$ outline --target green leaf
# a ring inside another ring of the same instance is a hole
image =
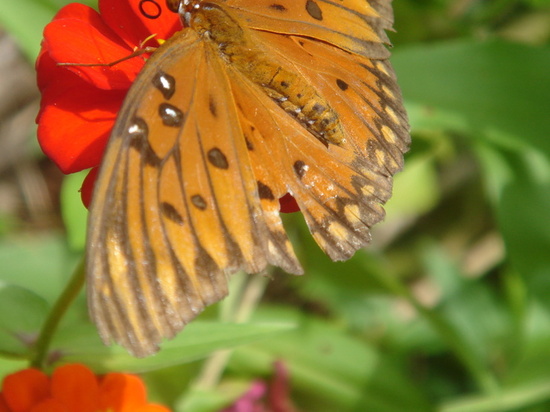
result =
[[[51,21],[57,11],[63,6],[74,1],[71,0],[21,0],[13,1],[10,0],[1,2],[0,11],[0,25],[6,28],[8,32],[15,37],[17,42],[24,52],[29,62],[34,62],[39,53],[43,30],[47,23]],[[82,3],[95,3],[93,0],[78,2]]]
[[[517,338],[515,326],[511,319],[511,313],[493,289],[477,279],[469,279],[460,272],[456,263],[452,262],[439,245],[431,244],[424,249],[424,260],[429,276],[433,281],[434,287],[441,295],[438,300],[437,312],[443,319],[457,331],[462,340],[464,349],[471,353],[477,360],[479,364],[487,366],[504,358],[509,347],[517,344]]]
[[[0,352],[12,355],[27,355],[30,347],[37,335],[48,311],[48,304],[43,298],[28,290],[17,286],[0,284]]]
[[[547,278],[550,271],[550,261],[548,253],[550,249],[550,182],[542,184],[529,179],[519,179],[506,187],[503,194],[498,212],[498,217],[509,255],[516,269],[525,276],[531,276],[545,279],[546,291],[550,291],[550,283]]]
[[[86,229],[88,213],[82,202],[79,192],[82,185],[83,180],[87,173],[87,171],[73,174],[66,176],[63,182],[61,193],[61,207],[63,220],[67,231],[67,240],[69,245],[72,250],[83,251],[86,244]]]
[[[5,376],[28,367],[28,360],[13,360],[3,357],[0,362],[0,382],[2,382]]]
[[[530,383],[538,383],[546,381],[550,381],[550,370],[548,367],[548,360],[550,357],[550,311],[547,305],[542,299],[537,300],[531,300],[526,312],[522,325],[524,329],[522,339],[516,350],[515,356],[511,365],[505,381],[506,385],[514,387],[521,386]]]
[[[34,0],[21,0],[17,1],[6,1],[2,3],[0,15],[0,23],[15,37],[17,42],[24,52],[27,58],[30,62],[34,61],[38,55],[44,27],[51,20],[55,13],[55,9],[52,5]]]
[[[531,406],[540,405],[540,402],[550,400],[550,380],[542,383],[537,383],[526,385],[522,387],[506,389],[495,395],[471,396],[453,400],[444,404],[439,410],[441,412],[504,412],[511,411],[515,412],[522,411],[546,411],[548,405],[542,409],[524,409]]]
[[[390,221],[395,217],[417,216],[431,210],[436,204],[439,199],[439,187],[437,179],[436,166],[433,158],[426,156],[416,156],[407,161],[404,171],[395,176],[393,191],[393,196],[389,201],[385,207],[387,214],[385,221]]]
[[[547,70],[550,65],[550,47],[535,47],[499,42],[458,41],[427,47],[408,47],[396,52],[393,60],[398,72],[405,99],[413,104],[413,125],[439,127],[447,127],[469,132],[476,137],[472,145],[482,163],[487,190],[493,202],[510,261],[521,274],[543,282],[543,274],[550,272],[550,261],[547,257],[550,246],[550,141],[550,117],[547,112],[550,81]],[[540,284],[533,291],[549,291],[550,287],[540,288]]]
[[[482,132],[490,130],[500,130],[522,141],[526,141],[550,154],[550,140],[548,136],[550,129],[550,117],[547,112],[550,89],[550,77],[547,72],[550,65],[550,47],[531,47],[517,44],[498,42],[455,41],[428,46],[424,44],[417,46],[403,47],[395,51],[392,59],[405,100],[409,103],[425,106],[424,116],[431,117],[432,110],[441,111],[456,125],[457,118],[463,119],[471,130]],[[412,127],[416,127],[417,116],[412,116]]]
[[[235,401],[240,396],[245,393],[250,387],[252,383],[247,381],[225,380],[222,384],[213,389],[208,389],[193,388],[187,393],[177,402],[175,410],[179,412],[186,412],[190,411],[197,412],[215,412],[219,411],[224,407]]]
[[[525,276],[536,277],[540,280],[544,280],[546,293],[550,291],[550,283],[547,278],[550,271],[550,262],[548,255],[550,248],[550,224],[549,220],[550,202],[550,183],[542,185],[537,185],[532,182],[524,181],[509,186],[505,189],[499,211],[499,220],[510,257],[516,269]]]
[[[155,355],[141,359],[137,359],[128,354],[123,348],[117,346],[107,347],[100,343],[95,332],[96,338],[87,339],[87,336],[92,336],[89,328],[87,333],[77,330],[72,335],[56,341],[65,343],[57,346],[64,355],[63,362],[83,362],[99,372],[117,371],[142,372],[172,366],[197,360],[205,357],[217,350],[231,348],[269,338],[294,328],[290,323],[264,323],[236,324],[195,321],[187,326],[184,331],[162,345],[162,349]]]
[[[528,2],[534,6],[539,7],[549,7],[550,5],[550,0],[527,0]]]
[[[265,308],[254,317],[264,321],[272,319],[290,319],[299,325],[297,329],[271,340],[266,340],[257,344],[237,349],[230,360],[230,368],[241,373],[246,372],[252,376],[264,376],[273,373],[273,361],[282,361],[289,371],[292,393],[300,393],[299,399],[306,399],[310,409],[319,412],[345,411],[360,410],[366,412],[398,410],[419,411],[429,411],[430,409],[419,394],[417,388],[405,379],[397,368],[384,360],[370,344],[350,336],[345,332],[326,323],[297,311],[277,308]]]
[[[492,191],[498,220],[510,259],[514,268],[527,278],[529,283],[533,286],[532,290],[537,294],[550,291],[550,285],[546,276],[550,271],[550,260],[547,255],[550,248],[550,171],[550,156],[533,149],[516,145],[506,145],[490,142],[492,144],[478,144],[476,148],[483,165],[488,186]]]
[[[51,303],[55,300],[75,267],[78,256],[69,253],[63,238],[57,235],[35,235],[31,237],[27,236],[13,237],[0,241],[0,260],[2,264],[0,270],[0,280],[13,285],[18,285],[31,291],[44,298]]]

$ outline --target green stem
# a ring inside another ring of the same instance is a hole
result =
[[[226,311],[222,317],[224,321],[228,322],[243,323],[247,322],[257,306],[262,297],[269,280],[266,276],[258,275],[249,276],[242,274],[238,274],[243,278],[235,279],[238,290],[231,291],[237,296],[231,296],[232,302],[227,302],[230,309]],[[215,351],[205,362],[199,376],[193,385],[197,389],[205,390],[214,388],[218,383],[232,352],[232,349]]]
[[[49,347],[52,339],[62,318],[71,304],[77,296],[85,283],[84,268],[84,257],[74,271],[69,281],[49,313],[47,318],[42,328],[35,344],[35,352],[34,359],[31,360],[31,366],[42,370],[45,365]]]
[[[386,274],[382,275],[377,271],[370,272],[382,286],[383,285],[388,291],[405,299],[428,321],[431,326],[454,353],[468,371],[481,391],[486,394],[494,394],[498,393],[499,385],[493,374],[481,364],[469,345],[449,322],[433,310],[424,306],[411,292],[407,287],[393,277]]]

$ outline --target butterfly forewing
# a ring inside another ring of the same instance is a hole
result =
[[[390,43],[384,30],[392,27],[391,9],[381,7],[381,3],[391,4],[388,0],[371,1],[363,0],[346,0],[340,1],[314,0],[227,0],[223,3],[231,9],[240,21],[246,21],[248,26],[258,30],[290,35],[297,35],[314,38],[331,44],[337,47],[372,58],[389,58],[389,52],[383,44]]]
[[[292,273],[303,273],[279,217],[279,199],[287,193],[293,194],[317,243],[334,260],[346,259],[370,240],[369,228],[384,217],[382,205],[391,195],[392,175],[401,168],[409,142],[407,121],[391,67],[385,60],[388,56],[384,30],[391,27],[390,1],[345,0],[337,2],[325,0],[191,0],[183,10],[188,27],[177,33],[152,55],[132,87],[117,120],[98,178],[90,213],[87,262],[90,310],[105,342],[117,341],[135,355],[144,356],[155,352],[163,338],[170,338],[207,306],[227,295],[227,276],[239,270],[255,273],[263,271],[269,263]]]

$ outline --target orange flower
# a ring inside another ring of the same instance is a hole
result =
[[[102,376],[97,376],[88,368],[79,364],[69,364],[57,368],[51,377],[36,369],[26,369],[7,376],[3,382],[0,397],[0,412],[171,412],[166,407],[147,403],[145,386],[137,376],[119,373],[112,373]]]

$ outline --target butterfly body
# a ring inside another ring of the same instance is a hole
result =
[[[245,27],[241,26],[235,18],[230,15],[229,11],[214,3],[194,1],[184,9],[183,14],[185,23],[194,30],[216,49],[225,62],[241,73],[252,82],[257,85],[284,110],[299,121],[303,126],[307,128],[324,144],[330,143],[337,144],[341,142],[343,138],[340,123],[336,114],[328,104],[305,79],[294,71],[284,67],[284,60],[277,60],[264,51],[258,48],[259,41],[255,41],[253,32]]]
[[[334,260],[345,260],[370,240],[369,228],[385,216],[381,205],[391,196],[391,176],[401,168],[409,142],[407,118],[388,58],[384,29],[392,27],[389,0],[343,0],[337,5],[327,0],[187,0],[183,3],[169,0],[169,9],[179,12],[185,28],[164,43],[147,62],[129,92],[117,119],[98,177],[90,210],[87,257],[90,311],[103,339],[120,343],[138,357],[154,353],[162,339],[172,337],[208,305],[227,295],[227,276],[239,270],[257,274],[272,264],[296,275],[303,272],[288,239],[279,214],[279,199],[289,193],[295,198],[316,242]]]

